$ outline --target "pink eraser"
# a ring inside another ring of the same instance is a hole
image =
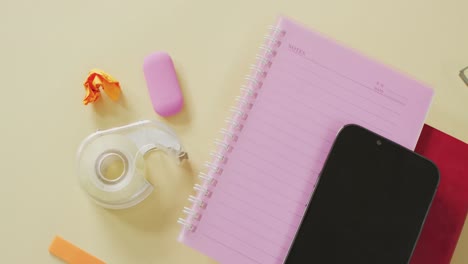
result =
[[[163,116],[169,116],[177,113],[182,109],[183,103],[183,97],[177,78],[173,62],[170,56],[164,52],[157,52],[147,56],[144,60],[143,69],[150,97],[154,111]]]

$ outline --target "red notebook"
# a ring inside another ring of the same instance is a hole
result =
[[[427,217],[424,226],[412,257],[411,264],[449,264],[464,224],[468,209],[468,144],[467,144],[425,124],[423,129],[415,151],[433,161],[439,169],[440,173],[440,181],[438,189]]]

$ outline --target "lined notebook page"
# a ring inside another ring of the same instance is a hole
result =
[[[180,239],[186,244],[212,257],[222,263],[234,263],[257,264],[282,263],[291,244],[321,169],[337,133],[344,125],[352,123],[363,126],[411,149],[415,146],[432,97],[432,90],[419,83],[389,69],[300,26],[282,17],[277,24],[285,33],[255,102],[226,162],[206,208],[201,211],[202,217],[195,232],[183,231]]]

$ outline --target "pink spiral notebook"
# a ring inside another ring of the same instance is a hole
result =
[[[283,262],[297,230],[321,169],[337,133],[344,125],[352,123],[360,125],[378,133],[410,149],[414,149],[433,96],[433,91],[425,85],[396,72],[286,18],[280,18],[268,35],[251,73],[230,119],[230,125],[223,133],[223,139],[216,141],[219,147],[206,172],[199,174],[203,181],[195,186],[198,195],[189,197],[194,206],[183,209],[187,216],[178,220],[184,226],[178,239],[185,244],[210,256],[221,263],[266,264]]]

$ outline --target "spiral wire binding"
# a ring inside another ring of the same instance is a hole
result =
[[[231,150],[231,146],[227,143],[226,142],[219,139],[216,139],[214,142],[215,144],[218,148],[223,150],[223,152],[227,152]]]
[[[200,178],[205,181],[210,183],[211,185],[215,185],[216,183],[216,181],[214,177],[210,176],[209,176],[205,173],[204,172],[200,172],[198,176]]]
[[[200,208],[204,208],[206,207],[206,203],[202,200],[199,198],[192,195],[190,195],[188,199],[191,203],[199,207]]]
[[[260,47],[261,55],[256,55],[256,63],[250,67],[251,74],[246,77],[247,83],[241,87],[242,95],[236,97],[237,106],[231,108],[232,116],[226,119],[229,127],[221,129],[222,139],[216,139],[214,143],[217,147],[217,152],[210,152],[211,162],[206,162],[205,165],[207,172],[200,172],[198,176],[203,182],[200,184],[195,184],[193,188],[197,191],[197,196],[190,195],[188,199],[192,204],[193,208],[184,207],[183,212],[188,216],[185,218],[179,218],[178,223],[182,225],[188,232],[195,232],[203,210],[208,206],[206,201],[213,193],[210,188],[217,184],[216,176],[222,175],[223,170],[223,166],[227,161],[227,155],[233,148],[238,138],[237,134],[242,130],[244,121],[248,118],[248,111],[253,107],[253,103],[257,95],[263,84],[263,79],[267,76],[269,67],[272,65],[272,60],[276,55],[276,50],[281,44],[281,39],[286,34],[281,28],[274,26],[269,26],[270,33],[264,37],[265,43]]]
[[[263,66],[268,66],[270,62],[270,60],[269,59],[264,57],[264,56],[257,55],[256,58],[259,62],[261,62]]]
[[[222,155],[216,152],[211,152],[210,155],[213,159],[220,163],[225,163],[227,159],[225,155]]]
[[[187,219],[182,218],[178,218],[178,221],[177,222],[182,225],[187,229],[192,232],[195,231],[195,226]]]
[[[266,75],[266,71],[263,69],[262,69],[255,65],[252,65],[250,68],[250,70],[256,73],[256,76],[265,77]],[[244,85],[243,87],[245,87]]]
[[[210,191],[205,187],[199,184],[195,184],[193,188],[195,190],[203,194],[204,196],[209,197],[211,196],[211,191]]]
[[[253,97],[257,94],[255,92],[250,89],[250,88],[246,86],[242,86],[241,89],[241,91],[247,94],[248,94],[249,97]],[[238,107],[239,106],[235,107],[238,108]]]
[[[248,109],[252,108],[253,104],[244,98],[239,96],[235,96],[237,97],[235,99],[238,105],[242,105],[243,110],[244,109]]]
[[[200,219],[201,215],[199,214],[200,213],[191,208],[185,207],[184,206],[183,212],[186,214],[191,216],[195,219]]]
[[[221,174],[222,172],[222,168],[212,162],[205,162],[205,167],[212,173],[217,174]]]
[[[237,120],[230,118],[228,118],[224,121],[229,125],[231,125],[232,129],[237,131],[241,131],[243,128],[243,126],[241,122],[235,121]],[[215,143],[216,145],[216,142]]]
[[[254,77],[250,75],[248,76],[246,76],[245,79],[251,83],[254,83],[256,86],[260,86],[261,85],[261,81]]]

